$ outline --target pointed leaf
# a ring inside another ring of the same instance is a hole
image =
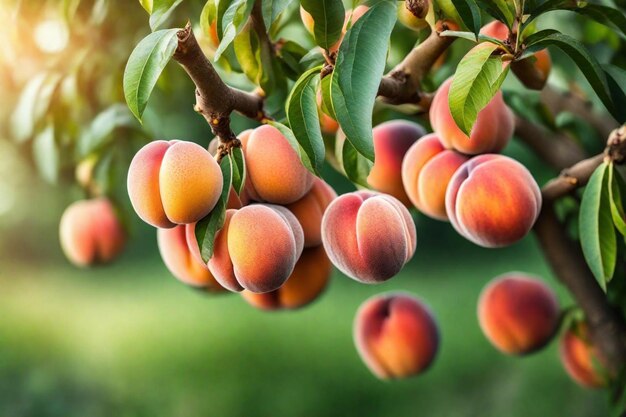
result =
[[[614,166],[612,163],[609,168],[609,196],[611,212],[614,224],[618,231],[624,236],[626,236],[626,215],[623,204],[622,196],[626,195],[626,184],[618,171],[617,173]]]
[[[262,8],[263,20],[268,31],[272,25],[276,20],[281,13],[286,9],[293,0],[262,0]]]
[[[233,174],[232,185],[238,195],[243,189],[245,184],[246,174],[246,168],[244,155],[241,147],[237,147],[232,149],[231,153],[229,156],[232,160]]]
[[[317,45],[327,50],[334,46],[341,37],[344,24],[345,14],[345,9],[341,0],[301,0],[300,2],[303,8],[312,16],[314,23],[314,35]]]
[[[278,129],[281,133],[288,141],[291,146],[296,152],[299,158],[307,169],[314,174],[316,173],[311,162],[308,156],[299,143],[291,129],[283,124],[275,121],[270,121],[268,124]]]
[[[372,162],[361,155],[352,145],[348,140],[344,140],[343,147],[341,153],[342,165],[348,179],[354,183],[364,187],[369,188],[367,180],[373,164]]]
[[[460,16],[464,25],[472,32],[477,36],[480,30],[481,26],[481,21],[480,10],[475,0],[451,0]]]
[[[220,44],[215,53],[214,60],[218,61],[227,48],[233,41],[238,33],[239,34],[244,27],[251,13],[254,4],[254,0],[233,0],[225,11],[221,20],[223,32],[222,34]]]
[[[175,9],[177,7],[181,4],[182,0],[153,0],[151,15],[149,20],[150,26],[153,31],[157,30],[169,17]]]
[[[128,106],[137,119],[141,121],[142,116],[147,104],[149,98],[161,73],[174,54],[178,44],[177,35],[178,29],[168,29],[154,32],[147,36],[137,45],[129,58],[125,69],[123,82],[125,98]]]
[[[121,127],[134,128],[139,126],[127,107],[122,104],[114,104],[97,115],[90,125],[79,138],[77,145],[78,156],[82,158],[92,152],[108,143],[112,138],[112,133],[117,129]]]

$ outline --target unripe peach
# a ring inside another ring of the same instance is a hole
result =
[[[542,199],[539,187],[530,173],[522,164],[508,157],[494,154],[489,154],[472,158],[458,169],[450,181],[446,194],[446,208],[449,219],[456,230],[467,239],[481,246],[488,247],[501,247],[513,244],[526,236],[533,226],[540,212]]]
[[[256,294],[249,291],[243,291],[242,296],[248,303],[257,308],[265,310],[292,309],[300,308],[310,303],[319,297],[326,287],[332,271],[332,266],[322,246],[313,248],[305,249],[302,254],[288,280],[278,289],[268,293],[260,294]]]
[[[126,239],[126,235],[113,206],[107,198],[97,198],[97,199],[77,201],[66,208],[60,221],[59,232],[61,246],[65,255],[73,264],[83,267],[99,263],[105,263],[114,259],[123,249]]]
[[[322,218],[327,207],[337,196],[336,192],[324,181],[316,177],[314,180],[313,186],[309,192],[301,199],[285,207],[295,215],[302,227],[304,235],[304,246],[308,248],[318,246],[322,244],[321,231]]]
[[[273,291],[281,287],[292,272],[304,246],[304,238],[301,226],[295,216],[284,207],[272,205],[254,204],[238,210],[227,210],[225,224],[215,237],[214,253],[208,264],[210,270],[218,282],[228,290],[238,292],[246,289],[252,292],[261,293]],[[192,250],[199,256],[197,244]]]
[[[501,151],[507,144],[513,133],[514,125],[513,114],[504,102],[501,91],[497,92],[486,107],[480,111],[469,137],[458,127],[451,114],[448,101],[450,87],[452,83],[451,77],[440,86],[431,104],[430,113],[430,120],[433,128],[446,148],[456,150],[462,153],[471,155]]]
[[[429,25],[425,18],[426,16],[426,12],[421,18],[414,15],[406,6],[405,0],[398,5],[398,20],[406,27],[410,29],[415,31],[419,31],[428,27]]]
[[[377,125],[373,130],[373,141],[375,156],[375,162],[367,179],[368,184],[376,190],[393,196],[406,205],[410,205],[410,201],[404,189],[402,182],[402,163],[407,151],[418,139],[426,134],[424,128],[416,123],[403,120],[393,120]]]
[[[481,294],[478,305],[478,312],[479,324],[485,335],[494,346],[505,354],[520,355],[531,353],[544,347],[553,337],[558,328],[560,311],[556,296],[552,290],[540,280],[523,273],[510,273],[494,279],[485,287]]]
[[[177,224],[187,224],[197,222],[208,214],[216,204],[223,188],[223,180],[220,168],[208,151],[195,143],[180,141],[154,141],[143,147],[134,157],[129,168],[127,186],[131,202],[138,215],[147,223],[156,227],[170,228]]]
[[[448,220],[445,204],[446,191],[451,178],[459,167],[466,162],[469,158],[455,151],[445,149],[436,134],[429,134],[418,141],[410,148],[404,159],[402,167],[402,177],[404,188],[414,206],[423,213],[435,219]]]
[[[299,200],[311,189],[314,177],[303,165],[296,152],[278,129],[269,125],[264,125],[255,129],[247,140],[245,145],[246,161],[251,186],[254,194],[264,201],[279,204],[288,204]]]
[[[393,379],[404,378],[422,373],[432,364],[438,351],[439,341],[439,332],[433,316],[427,306],[420,300],[407,294],[397,293],[374,296],[363,303],[357,313],[354,324],[354,338],[357,349],[362,359],[374,375],[381,379]]]
[[[340,196],[331,203],[325,212],[322,223],[322,240],[328,256],[336,267],[351,278],[364,283],[379,283],[387,280],[396,275],[414,254],[416,243],[416,234],[414,222],[405,206],[392,196],[364,191],[358,191]]]
[[[191,225],[180,225],[170,229],[157,229],[157,241],[160,253],[164,263],[172,275],[185,284],[196,287],[202,287],[214,292],[221,292],[225,289],[219,285],[210,272],[206,264],[197,258],[192,252],[191,248],[198,243],[188,241],[189,238],[195,238],[194,233],[188,233],[187,229],[195,227],[192,223]]]
[[[607,386],[607,379],[604,373],[603,365],[597,350],[593,345],[590,340],[587,327],[585,323],[579,323],[576,327],[569,329],[563,336],[560,341],[560,356],[562,364],[569,375],[572,379],[582,386],[589,388],[601,388]]]

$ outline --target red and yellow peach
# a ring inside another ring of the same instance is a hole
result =
[[[603,368],[602,362],[597,350],[593,345],[589,337],[587,325],[584,323],[579,323],[566,331],[561,339],[559,348],[561,361],[566,371],[572,379],[582,386],[589,388],[601,388],[607,386],[607,375]]]

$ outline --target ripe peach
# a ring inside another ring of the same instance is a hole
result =
[[[501,41],[506,41],[509,37],[510,32],[508,27],[503,23],[497,20],[495,20],[483,26],[480,31],[481,34],[497,39]]]
[[[570,329],[561,337],[559,349],[561,361],[566,371],[572,379],[582,386],[589,388],[601,388],[607,386],[607,379],[603,374],[603,365],[596,349],[592,344],[589,338],[587,326],[585,323],[579,323],[578,325]]]
[[[429,134],[418,141],[408,150],[402,165],[402,179],[405,190],[414,206],[423,213],[435,219],[448,220],[445,204],[446,191],[451,178],[459,167],[466,162],[469,158],[455,151],[445,149],[436,134]]]
[[[449,219],[456,230],[467,239],[481,246],[488,247],[501,247],[513,244],[524,237],[532,228],[540,212],[542,201],[539,187],[530,173],[522,164],[508,157],[493,154],[475,157],[464,163],[456,172],[450,181],[446,194],[446,208]]]
[[[288,280],[278,289],[274,291],[262,294],[256,294],[249,291],[243,291],[242,296],[248,303],[257,308],[265,310],[292,309],[296,309],[304,306],[317,299],[326,287],[332,271],[332,266],[322,246],[313,248],[305,249],[302,254]]]
[[[414,222],[405,206],[392,196],[364,191],[358,191],[340,196],[329,205],[322,220],[322,240],[328,256],[336,267],[351,278],[364,283],[379,283],[387,280],[396,275],[414,254],[416,243],[416,234]]]
[[[309,192],[301,199],[285,207],[292,212],[299,222],[302,227],[304,235],[304,246],[308,248],[318,246],[322,244],[321,231],[322,218],[327,207],[337,196],[336,192],[324,181],[316,177],[314,180],[313,186]]]
[[[194,234],[187,233],[187,229],[195,227],[195,225],[192,224],[188,225],[180,225],[170,229],[157,229],[157,241],[160,253],[164,263],[173,276],[185,284],[196,287],[202,287],[215,292],[220,292],[225,290],[220,286],[210,272],[206,264],[197,258],[192,252],[191,248],[198,243],[188,241],[189,238],[195,238]]]
[[[354,338],[357,349],[362,359],[375,376],[381,379],[393,379],[404,378],[422,373],[432,364],[437,353],[439,344],[439,331],[433,316],[427,306],[420,300],[407,294],[397,293],[374,296],[363,303],[357,313],[354,324]]]
[[[478,317],[480,326],[485,335],[494,346],[505,354],[520,355],[531,353],[544,347],[552,338],[557,330],[559,321],[559,305],[555,294],[545,283],[524,273],[509,273],[493,279],[484,289],[481,294],[478,305]]]
[[[75,265],[83,267],[98,263],[105,263],[114,259],[123,249],[126,239],[126,234],[116,214],[115,209],[109,200],[105,198],[95,198],[97,199],[77,201],[68,206],[61,217],[59,229],[61,247],[66,257]]]
[[[245,148],[247,169],[250,178],[251,194],[255,194],[263,201],[279,204],[287,204],[292,203],[300,199],[311,189],[314,177],[303,165],[296,152],[278,129],[269,125],[265,125],[257,128],[252,132],[246,142]]]
[[[496,94],[485,108],[480,111],[471,133],[470,137],[461,131],[452,117],[449,106],[448,99],[452,78],[450,78],[441,85],[432,101],[430,111],[430,120],[433,128],[446,148],[456,150],[462,153],[471,155],[501,151],[507,144],[513,133],[514,125],[513,114],[504,102],[501,90]]]
[[[393,196],[406,205],[410,206],[410,201],[404,189],[402,182],[402,161],[407,151],[418,139],[426,134],[424,128],[416,123],[403,120],[393,120],[377,125],[373,130],[373,142],[375,154],[375,162],[367,179],[369,185],[376,190]]]
[[[138,215],[147,223],[157,227],[170,228],[178,224],[187,224],[196,222],[206,216],[217,203],[223,187],[223,180],[220,168],[208,151],[195,143],[180,141],[154,141],[143,147],[134,157],[129,168],[127,186],[131,202]]]
[[[304,238],[302,229],[296,217],[284,207],[272,205],[252,204],[239,210],[227,209],[225,224],[215,237],[214,253],[208,264],[209,269],[219,283],[229,291],[239,292],[245,289],[257,293],[271,292],[282,286],[292,272],[304,246]],[[199,257],[199,250],[197,243],[190,249]]]

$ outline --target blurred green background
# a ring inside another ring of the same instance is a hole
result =
[[[65,259],[58,244],[58,221],[65,207],[85,194],[72,184],[75,163],[71,139],[56,138],[58,157],[54,181],[40,179],[41,159],[29,144],[11,139],[11,119],[26,81],[42,70],[70,73],[63,59],[52,59],[15,35],[45,19],[57,19],[60,1],[22,2],[22,17],[12,14],[17,1],[0,0],[1,27],[13,48],[3,48],[0,61],[0,221],[0,416],[314,416],[425,416],[454,417],[599,416],[608,414],[604,392],[582,390],[569,379],[559,362],[556,342],[536,354],[522,358],[506,357],[495,350],[479,331],[475,310],[481,288],[496,275],[517,270],[539,275],[557,292],[564,307],[570,306],[570,299],[549,270],[532,235],[509,249],[481,250],[457,235],[449,225],[416,215],[419,245],[415,256],[400,275],[380,286],[360,285],[337,272],[322,298],[301,311],[268,313],[255,310],[235,294],[214,296],[184,287],[169,274],[158,255],[154,230],[129,215],[132,237],[123,256],[114,264],[87,270],[75,269]],[[356,309],[366,298],[384,291],[406,291],[421,297],[433,310],[441,327],[442,347],[432,368],[420,377],[395,382],[381,382],[374,378],[361,362],[352,343],[352,322]],[[123,101],[119,84],[125,60],[137,41],[148,32],[146,15],[136,1],[108,1],[108,15],[96,25],[80,16],[69,36],[93,47],[76,68],[97,68],[81,78],[68,109],[88,104],[77,113],[54,114],[55,126],[75,138],[104,107]],[[192,111],[193,86],[176,65],[171,64],[151,101],[142,132],[150,138],[193,140],[206,145],[211,136],[207,124]],[[526,163],[542,183],[555,173],[541,168],[532,154],[515,142],[505,151]],[[390,55],[391,63],[417,40],[399,28],[393,35],[399,42]],[[114,131],[106,145],[120,150],[136,132]],[[350,185],[327,167],[324,177],[341,192],[350,191]],[[188,2],[175,23],[198,14],[203,2]],[[127,204],[123,180],[111,180],[122,205]],[[450,74],[452,62],[429,81],[435,84]],[[376,116],[380,120],[401,115],[383,109]],[[237,131],[246,127],[246,122],[237,118],[234,123]]]

